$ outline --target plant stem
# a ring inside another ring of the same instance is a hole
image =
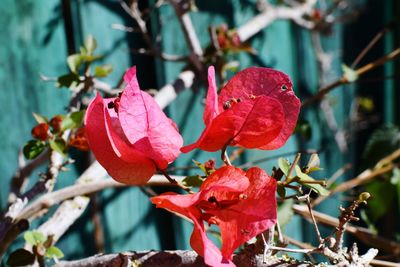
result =
[[[185,186],[180,183],[179,183],[166,172],[166,170],[159,170],[167,179],[170,183],[181,188],[182,189],[191,194],[194,193],[190,188]]]

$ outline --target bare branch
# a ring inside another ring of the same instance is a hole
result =
[[[314,22],[303,19],[303,15],[311,13],[317,1],[315,0],[307,0],[301,5],[294,7],[274,7],[270,5],[261,13],[253,18],[245,24],[238,28],[237,32],[239,36],[241,41],[245,41],[253,36],[276,20],[284,19],[288,19],[292,20],[299,25],[304,28],[311,29],[314,27]]]
[[[33,160],[26,163],[23,161],[19,168],[11,179],[10,192],[8,198],[8,203],[10,204],[16,201],[16,200],[20,195],[25,183],[27,179],[32,173],[35,169],[47,161],[48,157],[48,150],[44,151],[37,157]]]

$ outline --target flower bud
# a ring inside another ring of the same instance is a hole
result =
[[[62,116],[58,115],[56,116],[55,116],[50,120],[49,124],[52,128],[55,133],[59,133],[61,130],[62,120],[63,120]]]
[[[49,136],[48,132],[49,128],[48,124],[44,123],[41,123],[37,125],[32,129],[31,133],[34,138],[42,141],[46,141],[49,137]]]

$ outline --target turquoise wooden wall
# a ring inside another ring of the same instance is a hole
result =
[[[122,10],[117,1],[105,0],[26,0],[22,1],[5,0],[0,10],[0,82],[1,86],[0,103],[0,152],[0,206],[5,207],[10,178],[16,169],[18,150],[30,137],[30,130],[34,123],[31,113],[36,112],[50,116],[62,112],[67,104],[69,95],[66,89],[56,89],[53,83],[40,81],[39,74],[52,77],[65,73],[67,68],[65,59],[69,53],[73,53],[87,34],[93,34],[98,41],[99,52],[105,55],[104,62],[114,65],[114,72],[106,81],[115,84],[125,69],[134,64],[138,66],[139,82],[143,88],[159,88],[176,77],[184,65],[180,63],[155,61],[149,57],[133,55],[128,49],[143,46],[138,35],[112,29],[111,24],[133,25],[132,21]],[[188,249],[192,226],[152,206],[145,195],[137,188],[108,190],[101,194],[99,205],[102,211],[102,221],[107,252],[150,249]],[[240,55],[236,56],[241,68],[253,65],[269,66],[284,71],[292,77],[296,93],[303,98],[317,90],[317,68],[311,47],[309,33],[286,21],[277,21],[252,39],[252,45],[259,52],[258,56]],[[346,155],[340,152],[319,110],[314,107],[302,111],[302,117],[312,122],[313,135],[311,141],[306,142],[294,135],[283,148],[275,151],[250,151],[240,158],[242,163],[307,148],[322,149],[321,158],[324,171],[320,177],[329,177],[357,153],[353,146]],[[209,43],[207,29],[209,24],[227,23],[231,28],[241,25],[255,14],[254,1],[229,0],[203,0],[197,2],[200,11],[191,15],[203,48]],[[201,86],[194,91],[188,90],[181,94],[166,111],[178,123],[186,144],[196,140],[203,128],[200,123],[203,110],[202,100],[205,92]],[[68,259],[75,259],[95,253],[92,232],[93,227],[87,211],[58,243]],[[173,54],[184,54],[188,52],[179,24],[171,7],[162,7],[159,11],[159,21],[153,21],[153,31],[161,29],[163,51]],[[330,96],[336,103],[334,110],[337,121],[342,127],[348,113],[354,88],[338,88]],[[309,241],[312,230],[308,224],[297,218],[284,230],[294,237]],[[323,42],[329,50],[341,51],[349,36],[338,26],[331,36]],[[197,150],[179,158],[174,166],[192,165],[191,160],[205,161],[210,158],[219,158],[219,155]],[[73,169],[68,173],[59,178],[59,186],[73,183],[80,170]],[[323,203],[320,208],[335,215],[338,199]],[[340,60],[332,63],[332,79],[340,74]],[[276,164],[276,160],[258,164],[268,171]],[[390,98],[395,93],[389,87],[385,97]],[[388,119],[400,117],[389,112],[385,113]],[[37,170],[32,176],[32,182],[38,178]]]

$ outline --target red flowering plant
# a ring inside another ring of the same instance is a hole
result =
[[[151,201],[158,207],[183,215],[193,221],[194,227],[190,242],[193,249],[200,255],[204,257],[205,263],[211,266],[234,266],[231,261],[233,252],[242,244],[272,226],[276,223],[276,181],[259,168],[253,167],[246,172],[232,166],[225,166],[215,171],[203,182],[198,193],[183,195],[168,193],[152,198]],[[207,237],[203,221],[218,225],[221,231],[222,243],[221,252]]]
[[[104,99],[98,94],[88,107],[85,119],[86,134],[90,147],[97,159],[115,180],[128,184],[145,184],[158,169],[171,181],[164,169],[179,155],[180,151],[187,152],[195,148],[200,148],[207,151],[225,150],[227,146],[238,146],[246,148],[274,149],[283,145],[294,130],[300,106],[300,102],[293,92],[290,80],[286,74],[272,69],[262,68],[249,68],[238,73],[222,89],[218,97],[213,66],[208,70],[209,86],[203,119],[206,127],[200,138],[196,143],[182,148],[183,141],[175,125],[162,111],[150,95],[140,90],[136,76],[136,70],[134,66],[125,73],[125,79],[127,86],[119,97]],[[246,171],[232,166],[224,166],[218,169],[213,165],[206,170],[206,176],[196,193],[181,185],[189,194],[166,193],[151,199],[156,206],[184,216],[194,223],[194,228],[190,242],[193,249],[204,258],[205,263],[212,266],[234,266],[232,255],[239,246],[268,229],[276,223],[277,217],[276,190],[278,182],[261,169],[255,166]],[[204,222],[217,225],[221,231],[222,245],[221,250],[208,239]]]
[[[257,148],[267,150],[279,148],[285,143],[294,130],[300,109],[300,101],[294,94],[291,81],[287,75],[274,69],[254,67],[246,69],[236,74],[222,89],[218,97],[215,79],[214,68],[210,67],[208,71],[209,86],[203,118],[206,127],[196,143],[181,148],[182,152],[189,152],[195,148],[199,148],[208,151],[216,151],[228,146],[240,146],[246,148]]]
[[[85,119],[85,124],[89,145],[100,164],[104,167],[113,178],[120,182],[128,184],[145,184],[158,169],[163,170],[180,154],[179,150],[182,145],[183,141],[174,122],[166,116],[151,96],[147,93],[140,90],[136,74],[136,68],[134,67],[125,72],[124,80],[128,83],[120,97],[104,99],[98,94],[88,107]]]

